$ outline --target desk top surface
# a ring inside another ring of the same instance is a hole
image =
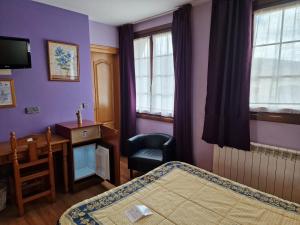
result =
[[[12,153],[11,152],[10,142],[1,142],[0,145],[0,157],[2,156],[6,156]],[[55,145],[59,144],[68,143],[69,141],[69,139],[63,137],[58,135],[54,135],[54,133],[51,138],[51,145]],[[39,137],[37,144],[38,144],[38,148],[42,148],[42,147],[46,146],[46,140],[45,135],[41,134]],[[20,152],[28,150],[26,145],[21,145],[23,146],[18,146],[18,151]]]
[[[57,124],[56,125],[56,126],[60,126],[70,129],[70,130],[75,129],[83,128],[93,126],[99,126],[103,124],[92,121],[88,120],[84,120],[83,119],[82,124],[79,125],[77,122],[78,121],[73,121],[65,122]]]

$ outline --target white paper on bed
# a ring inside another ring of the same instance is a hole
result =
[[[125,214],[132,223],[133,223],[141,219],[142,218],[153,214],[149,208],[144,205],[136,205],[131,208],[125,211]]]
[[[96,150],[96,174],[100,177],[105,180],[110,180],[110,170],[109,153],[109,149],[102,146],[98,146]]]

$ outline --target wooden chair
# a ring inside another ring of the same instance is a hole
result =
[[[51,131],[49,126],[46,134],[47,146],[47,157],[40,159],[38,150],[37,145],[38,140],[37,136],[31,136],[23,138],[17,140],[16,135],[13,131],[10,138],[11,148],[13,155],[12,160],[13,158],[14,182],[15,184],[16,198],[19,214],[20,216],[24,215],[24,204],[48,195],[53,202],[55,199],[55,184],[53,163],[53,159],[51,145]],[[49,177],[49,189],[43,191],[26,197],[23,194],[23,189],[22,185],[26,182],[33,182],[45,178]],[[18,161],[18,145],[23,145],[26,143],[28,147],[28,162],[23,163]],[[23,176],[24,170],[30,171],[30,175],[27,174]]]

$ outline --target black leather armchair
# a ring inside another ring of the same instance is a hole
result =
[[[132,179],[133,175],[132,170],[136,170],[142,172],[147,172],[155,168],[164,163],[172,160],[173,150],[175,146],[175,141],[173,137],[169,135],[160,133],[155,133],[151,134],[141,134],[133,137],[128,140],[128,169],[130,169],[130,176]]]

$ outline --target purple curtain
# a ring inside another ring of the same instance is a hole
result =
[[[246,150],[250,150],[249,119],[249,99],[250,79],[252,44],[252,0],[213,0],[212,9],[212,14],[209,53],[208,78],[203,139],[209,143],[232,147]]]
[[[120,73],[121,103],[121,130],[120,134],[121,144],[121,151],[122,155],[127,155],[126,147],[127,139],[128,139],[136,134],[136,97],[135,80],[134,57],[134,50],[133,43],[134,39],[133,24],[128,24],[119,27],[119,47],[120,69]]]
[[[174,136],[176,140],[176,160],[178,160],[193,164],[193,155],[192,132],[191,120],[192,116],[191,111],[191,65],[192,61],[191,30],[191,5],[188,4],[183,6],[173,13],[172,33],[175,77],[175,91],[174,114]]]

